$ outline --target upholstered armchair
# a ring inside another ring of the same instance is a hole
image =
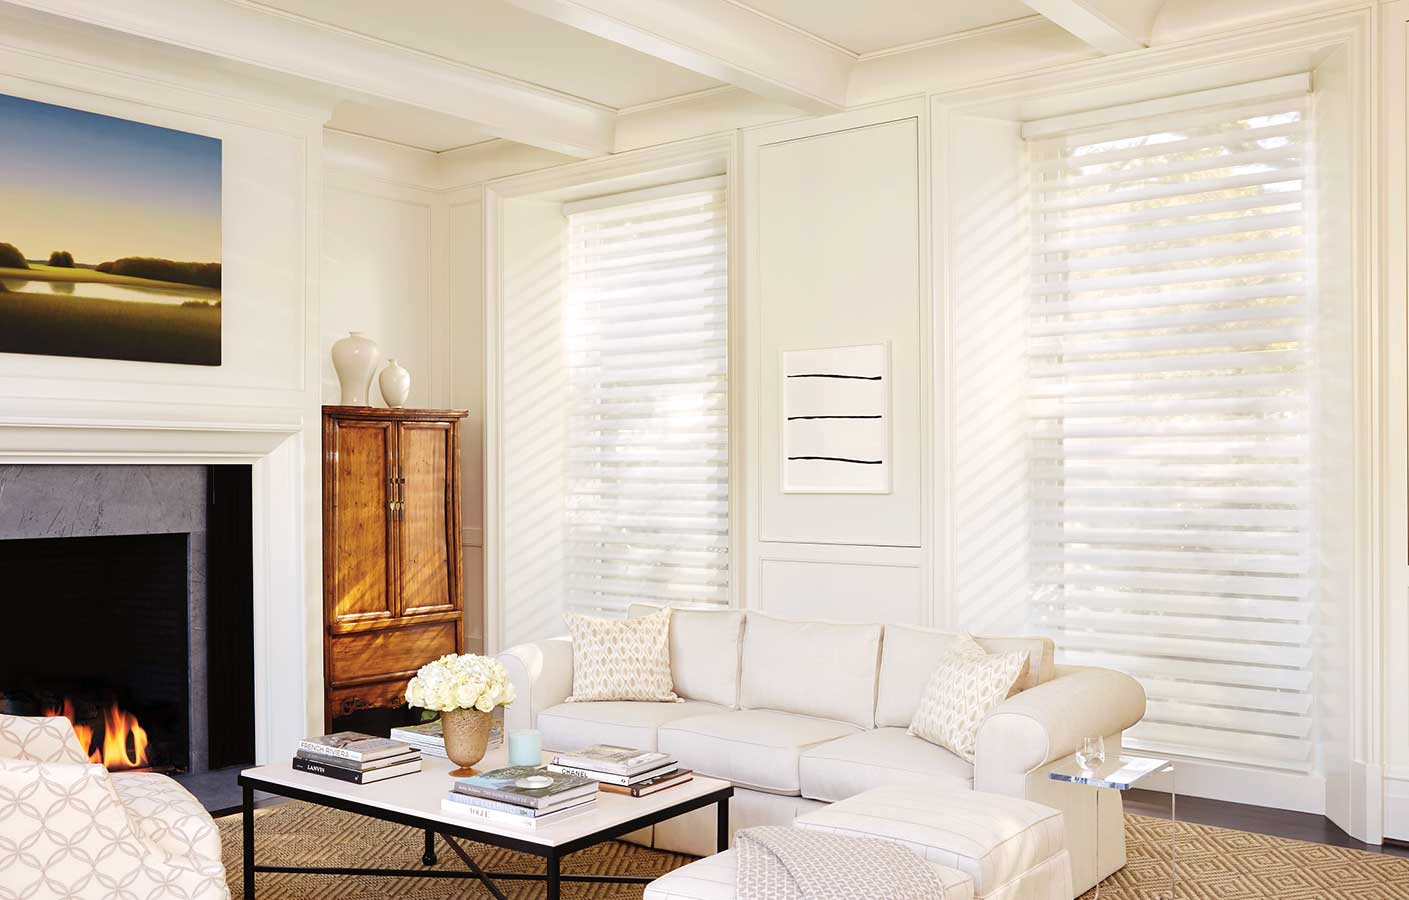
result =
[[[37,900],[123,897],[132,900],[229,900],[218,830],[198,801],[175,781],[155,773],[108,773],[103,766],[90,763],[67,718],[29,718],[0,715],[0,900]]]

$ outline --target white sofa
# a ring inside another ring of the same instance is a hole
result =
[[[1138,681],[1112,670],[1054,666],[1051,640],[1025,637],[978,637],[988,651],[1021,649],[1029,654],[1029,667],[1015,692],[980,725],[974,764],[905,732],[947,633],[911,627],[790,621],[739,610],[674,610],[671,627],[671,670],[680,703],[604,702],[564,703],[572,688],[572,645],[566,637],[512,647],[499,655],[519,694],[506,713],[506,729],[538,727],[547,750],[566,751],[601,742],[668,751],[701,774],[728,779],[737,786],[730,817],[733,828],[790,823],[800,815],[879,786],[912,784],[984,791],[1032,800],[1064,812],[1075,896],[1126,864],[1122,812],[1118,793],[1097,806],[1092,788],[1050,781],[1044,774],[1050,764],[1072,754],[1083,736],[1104,735],[1108,754],[1119,753],[1121,733],[1143,717],[1146,697]],[[662,849],[708,856],[715,849],[713,812],[683,815],[632,837]],[[655,612],[655,606],[632,606],[631,616]]]

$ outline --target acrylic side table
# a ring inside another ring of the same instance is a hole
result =
[[[1170,818],[1172,827],[1176,822],[1176,793],[1174,783],[1174,767],[1168,760],[1127,756],[1110,757],[1102,764],[1085,769],[1078,764],[1074,755],[1057,762],[1048,771],[1048,777],[1052,780],[1122,791],[1128,790],[1144,779],[1157,773],[1170,775]],[[1175,828],[1171,827],[1170,846],[1171,884],[1170,900],[1176,897],[1178,880],[1176,838]],[[1096,794],[1095,840],[1097,857],[1097,871],[1100,871],[1100,799],[1102,791],[1097,789]],[[1095,898],[1100,899],[1101,889],[1099,879],[1095,887]]]

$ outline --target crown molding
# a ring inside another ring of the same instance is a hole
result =
[[[127,0],[121,4],[101,0],[13,0],[18,5],[258,67],[475,122],[488,134],[578,157],[592,157],[611,151],[616,113],[607,107],[313,20],[274,11],[246,0]]]

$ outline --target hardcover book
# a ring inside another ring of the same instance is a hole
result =
[[[563,774],[578,775],[595,780],[605,785],[628,786],[677,771],[677,762],[671,761],[657,768],[650,769],[634,775],[619,775],[557,763],[551,764],[546,767],[549,771]]]
[[[522,816],[489,809],[462,802],[470,798],[453,793],[449,796],[441,800],[442,811],[452,814],[478,819],[497,826],[504,826],[534,830],[595,809],[596,805],[595,797],[587,797],[565,807],[546,813],[535,816]]]
[[[405,743],[356,732],[339,732],[321,736],[307,738],[300,742],[299,749],[360,762],[369,761],[405,753],[411,748]]]
[[[362,762],[301,749],[296,752],[296,758],[349,770],[365,772],[413,761],[420,761],[421,752],[414,749],[392,756]]]
[[[297,771],[301,771],[355,784],[370,784],[402,775],[411,774],[421,771],[421,763],[419,759],[369,771],[360,771],[344,768],[302,758],[295,757],[292,762],[292,768]]]
[[[694,770],[688,769],[677,769],[668,773],[656,776],[629,786],[625,786],[603,783],[600,789],[605,792],[621,794],[637,797],[642,797],[692,780]]]
[[[553,759],[555,764],[572,768],[628,776],[660,768],[676,761],[668,753],[648,751],[608,744],[598,744],[570,753],[560,754]]]
[[[581,776],[550,772],[542,768],[529,766],[511,766],[456,780],[453,788],[456,792],[539,809],[558,803],[570,796],[594,794],[597,788],[597,781]],[[518,781],[530,778],[547,778],[550,782],[538,787],[520,786]]]

